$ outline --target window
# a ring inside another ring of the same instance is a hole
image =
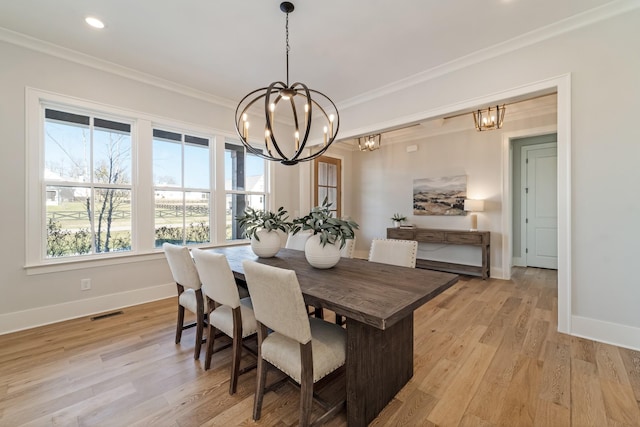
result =
[[[132,157],[131,124],[90,115],[77,114],[55,109],[45,109],[44,132],[44,190],[46,226],[46,257],[61,257],[131,250]]]
[[[266,160],[245,153],[243,146],[226,137],[231,135],[192,125],[28,88],[26,92],[27,120],[27,191],[26,264],[29,274],[87,267],[87,262],[110,263],[130,262],[129,256],[160,253],[162,242],[199,246],[221,244],[234,239],[244,239],[235,219],[248,205],[263,210],[268,204],[268,169]],[[227,170],[215,173],[216,166]]]
[[[331,204],[331,209],[335,217],[340,218],[341,214],[341,160],[339,159],[325,156],[321,156],[314,160],[314,170],[315,184],[314,200],[315,206],[319,206],[326,197]]]
[[[210,170],[209,139],[205,138],[157,129],[153,129],[153,179],[155,199],[154,221],[155,239],[155,247],[161,247],[164,242],[180,244],[194,244],[210,242]]]
[[[227,142],[225,146],[225,163],[226,217],[226,240],[245,239],[244,232],[238,225],[237,216],[242,214],[247,207],[264,210],[268,205],[266,201],[266,160],[247,152],[243,146]]]

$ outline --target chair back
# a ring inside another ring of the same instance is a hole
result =
[[[353,256],[355,245],[355,238],[356,240],[355,236],[353,239],[347,239],[345,243],[345,245],[340,251],[341,257],[348,258],[353,258]]]
[[[369,256],[369,261],[399,266],[410,267],[415,268],[417,255],[418,242],[410,240],[382,239],[373,239],[371,244]]]
[[[280,268],[257,263],[253,261],[245,260],[243,266],[247,283],[251,297],[256,320],[271,329],[302,344],[308,343],[311,339],[311,330],[306,307],[295,271]]]
[[[225,255],[195,248],[191,251],[201,280],[203,293],[217,303],[235,308],[240,307],[240,301],[238,289],[232,272]]]
[[[168,243],[163,243],[163,249],[175,282],[185,288],[190,288],[196,290],[201,288],[201,284],[198,272],[192,259],[189,250],[186,246],[181,246]]]
[[[289,233],[286,244],[285,243],[285,248],[290,249],[300,250],[304,251],[306,242],[312,235],[312,232],[309,230],[305,231],[302,231],[296,234]]]

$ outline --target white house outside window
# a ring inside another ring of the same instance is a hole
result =
[[[90,115],[77,114],[55,109],[45,109],[44,138],[44,167],[46,234],[46,257],[63,257],[131,250],[131,216],[132,182],[131,177],[132,159],[131,124],[106,119]]]
[[[226,240],[245,239],[244,232],[238,225],[237,216],[242,215],[246,207],[263,210],[267,207],[266,178],[266,160],[247,152],[242,145],[226,142],[225,147],[225,172],[226,208]]]

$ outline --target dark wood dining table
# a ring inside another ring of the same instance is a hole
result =
[[[210,249],[226,256],[236,279],[244,280],[243,260],[253,260],[260,263],[292,270],[296,273],[306,304],[327,309],[346,317],[347,346],[346,373],[346,402],[348,426],[365,426],[374,419],[413,375],[413,311],[457,282],[458,276],[454,274],[375,263],[360,259],[342,258],[335,267],[328,269],[316,269],[308,264],[302,250],[281,249],[274,258],[258,258],[248,245]]]

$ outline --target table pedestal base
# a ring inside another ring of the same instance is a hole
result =
[[[394,397],[403,386],[409,381],[413,374],[413,312],[387,329],[382,330],[347,317],[347,349],[346,372],[347,404],[348,427],[367,426]]]

